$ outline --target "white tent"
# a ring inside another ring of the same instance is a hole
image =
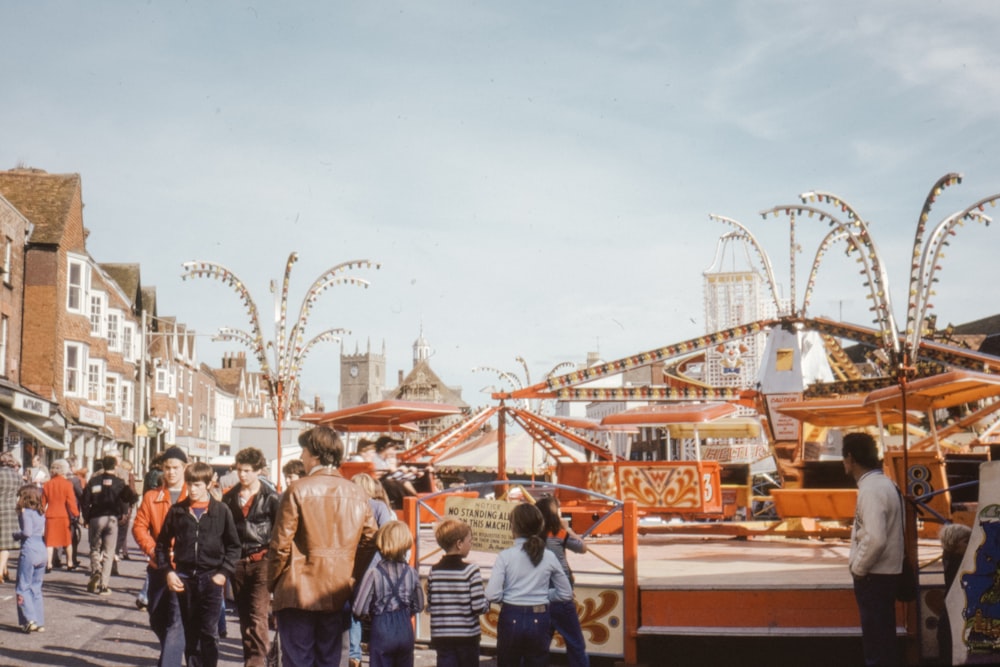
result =
[[[435,468],[444,471],[496,472],[498,468],[498,451],[497,430],[492,430],[455,448],[435,463]],[[543,447],[534,441],[527,433],[521,432],[512,433],[508,430],[505,440],[507,474],[531,474],[532,470],[539,475],[545,474],[556,462]],[[570,452],[581,461],[585,458],[575,451]]]

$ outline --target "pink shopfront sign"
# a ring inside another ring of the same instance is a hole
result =
[[[105,425],[105,413],[102,411],[93,409],[86,406],[80,406],[79,421],[82,423],[101,427]]]

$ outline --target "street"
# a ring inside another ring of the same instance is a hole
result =
[[[148,625],[148,614],[135,606],[136,592],[142,587],[146,565],[144,560],[122,561],[119,566],[121,576],[111,577],[111,596],[100,596],[86,592],[89,570],[85,532],[80,571],[70,572],[58,567],[46,575],[43,587],[45,610],[45,632],[24,634],[18,626],[13,582],[0,584],[0,666],[9,667],[47,665],[73,667],[139,666],[155,665],[159,654],[159,645]],[[243,665],[238,620],[234,614],[227,614],[228,637],[221,641],[219,667],[237,667]],[[436,664],[433,650],[417,646],[415,667],[427,667]],[[482,667],[494,664],[493,659],[483,656]],[[13,551],[10,569],[12,575],[16,572]],[[139,552],[133,544],[131,551],[134,559]]]

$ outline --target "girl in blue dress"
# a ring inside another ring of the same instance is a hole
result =
[[[26,633],[44,631],[44,611],[42,595],[42,586],[47,560],[47,549],[44,541],[45,521],[42,489],[33,484],[20,487],[17,502],[19,529],[14,536],[21,544],[15,589],[18,614],[18,621],[22,631]]]

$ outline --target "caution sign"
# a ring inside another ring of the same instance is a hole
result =
[[[513,536],[511,532],[509,517],[511,510],[520,503],[495,500],[491,500],[451,496],[447,498],[445,506],[446,514],[462,520],[472,527],[473,550],[497,553],[513,545]]]

